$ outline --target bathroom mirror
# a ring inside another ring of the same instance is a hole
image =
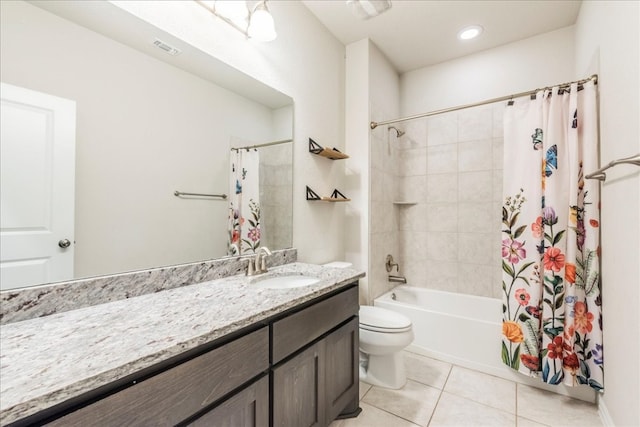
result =
[[[75,171],[75,194],[73,242],[75,279],[224,257],[227,253],[228,227],[228,199],[192,196],[175,197],[174,192],[214,194],[230,194],[230,147],[258,145],[274,141],[292,140],[293,99],[242,73],[107,2],[17,1],[2,2],[1,73],[3,82],[31,90],[75,101],[76,114]],[[262,244],[273,250],[292,247],[292,142],[259,148]]]

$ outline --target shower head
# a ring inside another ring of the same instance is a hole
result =
[[[406,132],[399,129],[394,126],[388,126],[388,130],[391,131],[391,130],[395,130],[396,134],[397,139],[398,138],[404,135],[405,133]]]

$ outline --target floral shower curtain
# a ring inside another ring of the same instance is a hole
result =
[[[584,174],[597,169],[598,137],[597,96],[595,83],[589,81],[579,92],[576,83],[567,90],[556,88],[538,92],[535,99],[519,99],[504,111],[504,203],[502,211],[503,329],[501,360],[510,367],[527,375],[540,376],[545,383],[573,385],[586,384],[597,390],[603,390],[603,356],[599,261],[599,181],[584,179]]]
[[[260,214],[259,191],[259,152],[255,149],[252,150],[232,150],[230,157],[229,228],[228,255],[238,255],[255,252],[260,247]]]

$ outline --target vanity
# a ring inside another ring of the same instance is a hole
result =
[[[0,419],[1,425],[120,425],[291,426],[295,425],[326,426],[338,417],[358,415],[358,280],[365,274],[351,269],[338,269],[295,262],[272,268],[269,273],[251,278],[237,275],[2,325],[2,405]],[[260,281],[299,276],[312,276],[318,279],[314,284],[281,289],[260,286]]]

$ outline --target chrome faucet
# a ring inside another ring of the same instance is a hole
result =
[[[389,282],[395,282],[405,284],[408,282],[404,276],[394,275],[388,275],[388,278]]]
[[[258,249],[254,258],[249,260],[247,271],[247,276],[252,276],[268,272],[266,265],[265,257],[273,254],[267,247],[263,246]]]
[[[397,275],[388,274],[388,278],[389,282],[394,282],[406,284],[408,282],[404,276],[399,275],[399,267],[398,263],[395,263],[393,257],[389,254],[386,258],[385,266],[387,273],[391,273],[394,266],[396,269]]]

